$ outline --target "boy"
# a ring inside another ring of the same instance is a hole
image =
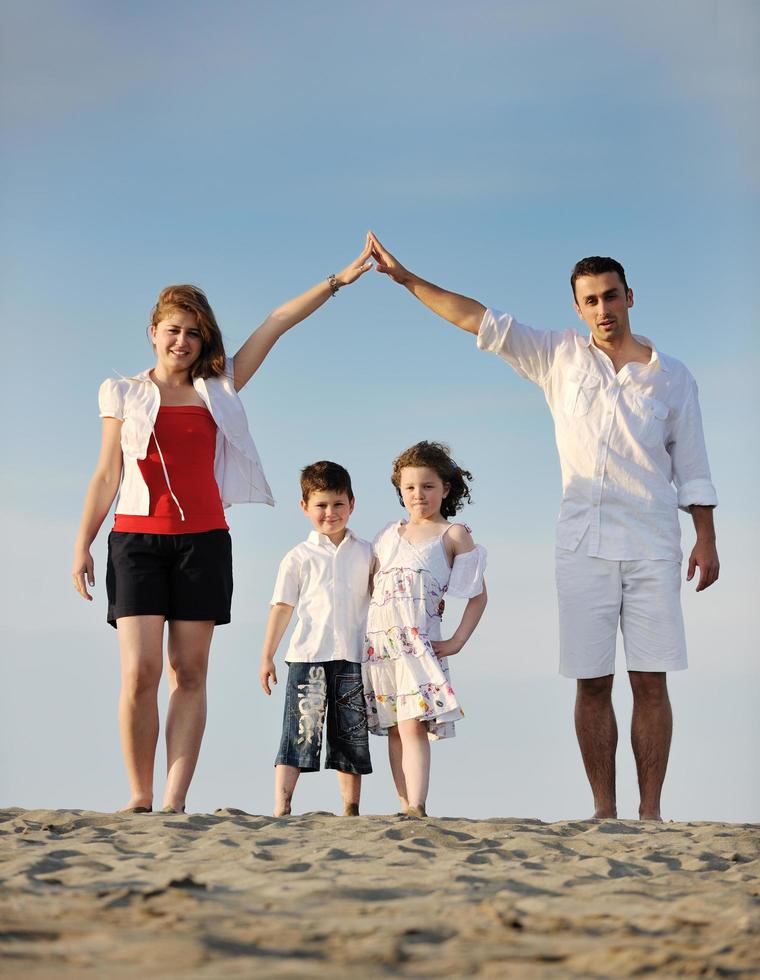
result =
[[[301,508],[315,527],[306,540],[289,551],[281,563],[274,590],[262,652],[260,681],[267,696],[271,694],[269,680],[277,684],[274,656],[295,608],[298,620],[285,659],[289,667],[281,744],[275,763],[275,816],[290,815],[292,797],[300,772],[319,771],[323,723],[327,713],[327,747],[325,767],[336,769],[345,816],[358,816],[362,774],[371,774],[365,705],[361,676],[362,649],[369,599],[372,552],[370,543],[355,536],[346,525],[355,505],[349,472],[335,462],[321,461],[305,467],[301,473]]]

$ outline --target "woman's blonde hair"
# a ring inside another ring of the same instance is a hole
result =
[[[212,309],[204,292],[197,286],[186,284],[168,286],[162,289],[151,314],[151,325],[155,326],[173,312],[181,310],[193,314],[201,334],[202,346],[200,355],[192,367],[190,373],[192,378],[202,378],[217,377],[224,374],[225,354],[221,332]]]

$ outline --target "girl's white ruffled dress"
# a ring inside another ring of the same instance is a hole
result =
[[[380,532],[373,545],[379,565],[370,602],[362,671],[369,730],[375,734],[384,735],[401,720],[418,719],[426,723],[430,738],[454,737],[455,722],[464,715],[450,681],[447,660],[436,657],[430,642],[441,639],[441,610],[444,594],[470,599],[482,592],[487,553],[482,546],[456,557],[450,567],[443,539],[448,524],[438,536],[413,544],[398,533],[405,522],[394,522]]]

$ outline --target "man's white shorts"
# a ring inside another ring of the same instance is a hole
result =
[[[576,551],[556,549],[556,577],[558,596],[560,632],[560,674],[572,678],[592,678],[614,674],[618,623],[623,636],[627,671],[662,672],[685,669],[687,665],[686,643],[680,599],[681,562],[661,560],[612,561],[582,554],[582,543]]]

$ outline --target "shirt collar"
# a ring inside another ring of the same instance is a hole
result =
[[[655,346],[650,339],[642,335],[633,335],[632,333],[633,338],[644,345],[650,347],[652,352],[650,360],[646,366],[662,370],[667,372],[668,368],[661,359]],[[594,343],[592,334],[590,332],[586,335],[581,337],[585,347],[589,348],[593,345],[596,349],[602,350]]]
[[[335,546],[328,536],[313,529],[309,534],[307,539],[309,542],[319,546],[326,546],[336,548],[340,546]],[[353,533],[349,527],[345,527],[345,535],[340,544],[349,539],[354,537]]]

